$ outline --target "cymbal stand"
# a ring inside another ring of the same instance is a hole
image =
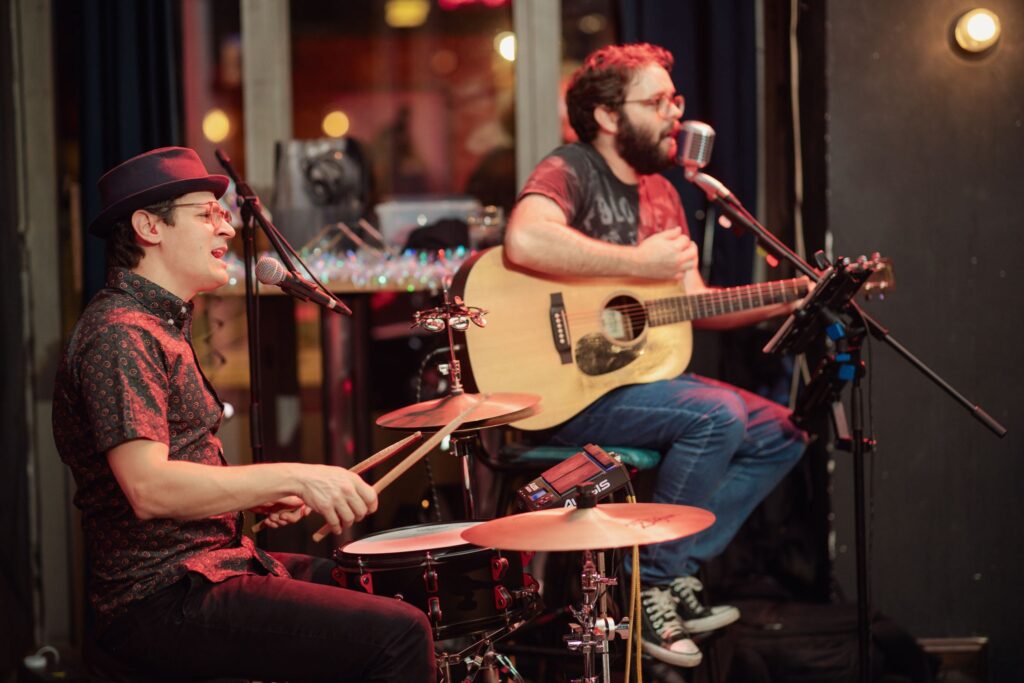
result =
[[[573,679],[573,683],[599,683],[595,665],[595,654],[602,655],[602,675],[599,682],[610,683],[611,675],[609,656],[609,643],[617,634],[628,639],[629,629],[628,618],[617,626],[605,611],[605,587],[617,585],[617,578],[605,577],[595,564],[595,552],[585,549],[581,578],[583,601],[579,610],[570,605],[570,609],[578,623],[570,623],[570,634],[564,637],[568,650],[582,652],[584,659],[583,678]],[[598,563],[603,566],[603,553],[598,552]],[[600,615],[595,611],[600,594]]]
[[[450,394],[454,396],[464,393],[461,377],[461,365],[456,355],[453,331],[465,332],[471,323],[482,328],[486,326],[485,311],[477,307],[467,306],[459,296],[451,297],[449,290],[450,283],[446,278],[443,291],[443,304],[437,307],[415,312],[414,325],[433,333],[448,332],[449,362],[446,367],[442,366],[441,371],[449,376],[451,384]],[[450,438],[452,453],[461,460],[464,510],[467,519],[475,519],[475,507],[472,488],[470,439],[476,436],[456,435]]]
[[[450,359],[448,367],[451,383],[450,395],[464,394],[464,388],[461,381],[461,365],[455,354],[454,331],[465,332],[471,323],[482,328],[486,326],[485,311],[477,307],[467,306],[459,296],[451,297],[449,290],[450,283],[446,278],[443,291],[443,305],[433,308],[415,312],[413,327],[417,326],[433,333],[447,332]]]
[[[477,438],[477,434],[467,434],[463,435],[453,434],[449,441],[452,454],[460,460],[462,475],[462,487],[464,510],[467,520],[475,520],[475,505],[472,487],[472,456],[471,445]]]

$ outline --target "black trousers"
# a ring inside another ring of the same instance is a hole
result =
[[[424,613],[401,601],[343,589],[330,578],[333,561],[302,555],[273,553],[291,572],[293,579],[248,574],[213,584],[195,573],[132,606],[127,614],[112,622],[99,637],[98,644],[107,654],[138,672],[181,681],[221,678],[247,678],[295,683],[302,681],[426,682],[436,680],[430,623]]]

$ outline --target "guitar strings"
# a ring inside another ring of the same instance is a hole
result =
[[[780,301],[767,301],[760,305],[767,305],[784,302],[787,294],[796,296],[800,294],[799,280],[787,280],[757,285],[753,288],[740,287],[728,288],[695,294],[649,300],[636,303],[615,305],[608,308],[630,316],[633,321],[634,313],[638,319],[663,312],[658,310],[652,310],[661,302],[671,302],[664,305],[664,312],[694,314],[704,309],[744,302],[753,303],[754,295],[763,300],[762,294],[775,295],[783,297]],[[585,322],[602,317],[606,308],[584,312],[568,313],[567,317],[570,322]]]

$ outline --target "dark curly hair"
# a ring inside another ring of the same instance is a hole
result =
[[[657,64],[670,71],[674,63],[671,53],[664,48],[647,43],[606,46],[592,53],[573,76],[566,93],[566,103],[570,123],[581,141],[590,142],[597,136],[598,126],[593,115],[595,109],[602,105],[618,111],[625,99],[625,90],[640,69],[650,64]]]
[[[144,255],[142,247],[137,243],[135,234],[130,215],[114,223],[110,233],[106,240],[106,257],[107,267],[121,267],[131,269],[137,267]],[[169,226],[174,226],[174,210],[173,205],[180,197],[175,197],[144,208],[145,210],[157,216]]]

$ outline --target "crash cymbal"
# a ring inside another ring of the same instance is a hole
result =
[[[404,430],[427,430],[441,428],[476,402],[480,402],[459,431],[506,424],[532,415],[541,397],[537,395],[524,393],[494,393],[487,395],[460,393],[407,406],[381,416],[376,422],[380,427]]]
[[[556,508],[513,515],[489,521],[462,531],[462,538],[475,545],[506,550],[533,551],[576,551],[624,547],[670,541],[702,531],[714,523],[715,517],[711,512],[696,507],[668,504],[641,503],[601,504],[591,508]]]

